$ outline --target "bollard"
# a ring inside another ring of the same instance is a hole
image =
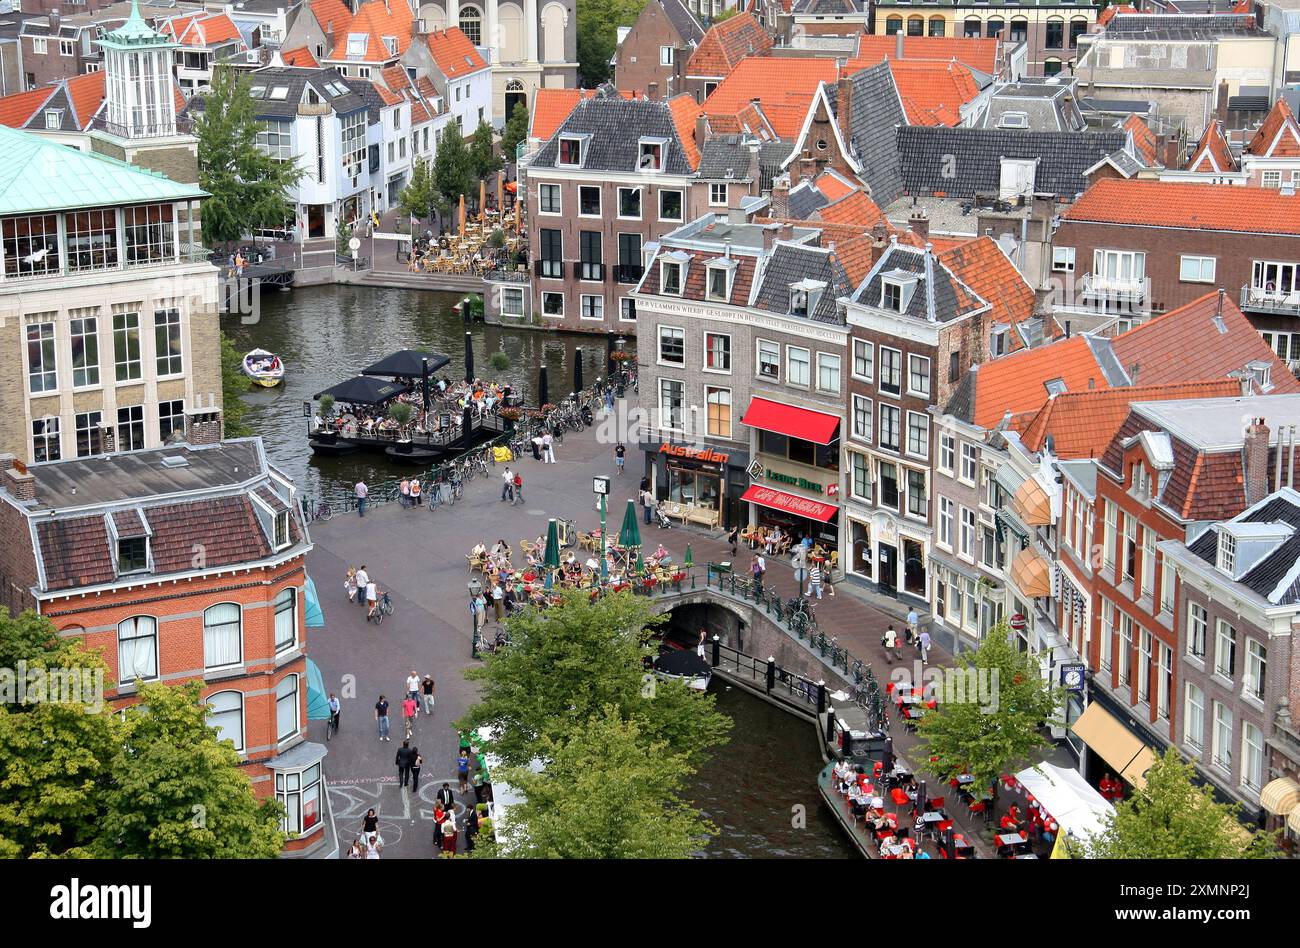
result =
[[[711,661],[712,667],[718,667],[720,663],[720,636],[716,634],[712,637]]]
[[[836,716],[833,708],[827,710],[827,722],[825,736],[825,740],[827,744],[832,744],[835,736],[835,728]]]
[[[770,656],[767,661],[766,676],[766,693],[770,695],[775,688],[776,672],[776,665],[774,657]]]
[[[819,714],[826,712],[827,708],[827,692],[824,680],[818,681],[817,692],[817,710]]]

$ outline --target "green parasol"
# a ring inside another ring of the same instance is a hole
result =
[[[627,503],[624,519],[619,535],[619,544],[624,548],[630,550],[635,548],[639,549],[642,544],[634,501],[630,498]]]
[[[548,526],[543,565],[546,573],[544,587],[548,592],[552,587],[554,574],[560,567],[559,554],[559,543],[557,522],[555,518],[551,518],[548,522]]]
[[[693,551],[689,542],[685,550],[683,564],[686,569],[689,569],[693,567]]]
[[[638,550],[632,569],[633,574],[638,575],[643,575],[645,572],[645,565],[640,551]]]

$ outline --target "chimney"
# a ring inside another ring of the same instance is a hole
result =
[[[223,428],[221,411],[214,407],[192,409],[186,412],[186,442],[193,447],[217,444],[221,442],[223,435]]]
[[[1280,426],[1278,430],[1276,444],[1274,452],[1274,473],[1272,481],[1272,489],[1275,490],[1279,489],[1281,485],[1281,469],[1283,453],[1283,439],[1285,426]]]
[[[852,141],[851,130],[849,120],[851,115],[852,99],[852,81],[845,77],[840,77],[837,81],[836,93],[837,99],[835,114],[835,120],[838,126],[842,139],[846,142]]]
[[[11,496],[20,501],[35,501],[35,479],[28,471],[26,465],[11,454],[0,454],[0,469],[2,473],[4,488]]]
[[[1243,445],[1245,473],[1245,502],[1248,507],[1257,503],[1268,495],[1268,456],[1270,429],[1265,425],[1262,417],[1253,418],[1245,433]]]
[[[1219,121],[1223,123],[1225,128],[1227,128],[1229,89],[1227,81],[1221,81],[1218,87],[1216,101],[1216,107],[1215,114]]]
[[[1064,330],[1066,339],[1069,339],[1071,336],[1071,320],[1064,320]]]
[[[896,35],[895,54],[895,59],[900,60],[904,59],[904,34],[901,29]]]
[[[762,178],[760,158],[761,144],[757,139],[752,139],[746,143],[748,151],[748,174],[751,182],[750,189],[750,194],[756,196],[761,194]]]
[[[1287,478],[1287,487],[1292,489],[1294,477],[1296,425],[1290,425],[1288,437],[1289,451]]]
[[[48,26],[51,36],[58,37],[60,29],[61,17],[58,8],[51,10],[48,16]]]
[[[780,225],[776,223],[771,223],[763,225],[762,236],[762,247],[764,251],[771,250],[776,240]]]
[[[657,81],[652,81],[648,83],[647,90],[647,98],[651,101],[656,101],[659,97],[659,85]]]
[[[788,172],[773,180],[770,196],[770,215],[774,218],[786,218],[789,213],[789,200],[790,178]]]
[[[706,116],[702,112],[697,118],[694,127],[694,142],[697,149],[702,149],[706,140],[707,126],[708,125]]]
[[[911,213],[908,219],[908,228],[919,237],[923,239],[928,238],[928,231],[929,225],[928,218],[924,210],[918,209]]]

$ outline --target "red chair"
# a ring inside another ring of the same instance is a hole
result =
[[[956,778],[954,777],[948,781],[949,785],[953,790],[957,790],[959,788],[959,784]]]
[[[911,802],[908,797],[905,791],[897,787],[892,789],[890,795],[893,802],[899,806],[906,806]]]
[[[883,762],[879,761],[875,761],[873,767],[873,777],[879,778],[883,772]]]
[[[952,819],[948,819],[939,822],[937,825],[937,832],[941,834],[945,833],[954,826],[954,822]]]
[[[886,691],[887,695],[892,693],[896,684],[892,681],[886,682]]]
[[[972,815],[986,812],[987,808],[986,802],[982,801],[972,801],[968,806],[968,812]]]
[[[944,809],[945,799],[942,795],[938,797],[934,797],[927,801],[927,811],[939,811]]]

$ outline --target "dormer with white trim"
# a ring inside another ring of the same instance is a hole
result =
[[[1255,565],[1272,553],[1293,534],[1293,527],[1284,523],[1267,523],[1244,521],[1232,521],[1215,525],[1218,535],[1215,566],[1221,572],[1235,580],[1239,580]]]

